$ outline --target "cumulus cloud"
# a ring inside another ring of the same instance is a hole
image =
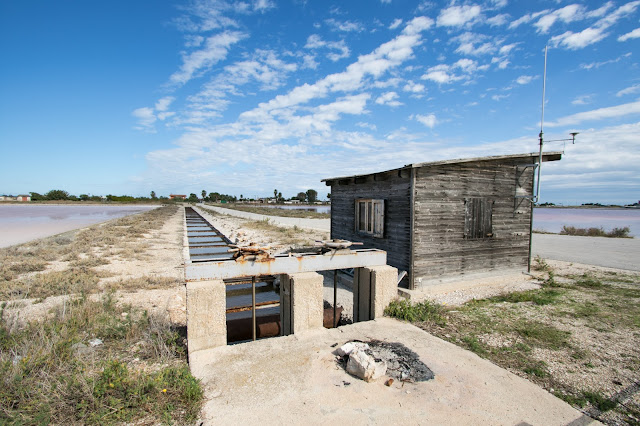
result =
[[[421,79],[434,81],[439,84],[448,84],[457,81],[470,79],[475,72],[488,70],[489,66],[487,65],[479,65],[477,61],[466,58],[463,58],[450,65],[444,64],[440,64],[429,68],[426,73],[421,76]],[[464,74],[456,74],[456,70],[460,71]]]
[[[437,26],[446,26],[457,27],[465,25],[472,22],[479,17],[481,10],[480,6],[476,5],[465,5],[461,6],[451,6],[445,9],[442,9],[437,19]]]
[[[416,114],[410,117],[410,118],[415,120],[428,127],[431,129],[433,129],[437,123],[437,120],[435,114],[428,114],[424,115]]]
[[[553,24],[557,21],[561,21],[565,23],[569,23],[581,18],[583,16],[584,6],[576,4],[572,4],[543,15],[534,25],[539,33],[546,33]]]
[[[397,93],[393,91],[388,92],[384,93],[376,99],[375,103],[378,104],[383,105],[387,105],[392,107],[396,107],[404,104],[397,100],[399,97]]]

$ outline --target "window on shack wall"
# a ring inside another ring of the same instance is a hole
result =
[[[384,200],[378,199],[357,199],[355,206],[355,212],[356,222],[355,227],[357,232],[381,238],[384,236]]]
[[[492,210],[494,201],[486,198],[467,198],[465,201],[465,216],[464,239],[482,239],[493,238],[492,221]]]

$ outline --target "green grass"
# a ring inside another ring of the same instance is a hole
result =
[[[410,301],[404,299],[392,301],[385,310],[385,315],[411,322],[426,322],[442,326],[446,325],[446,321],[443,307],[439,304],[428,301],[424,301],[413,305]]]
[[[55,312],[52,319],[41,323],[30,323],[25,329],[9,331],[5,322],[0,327],[0,424],[43,424],[56,423],[111,424],[144,420],[144,423],[193,423],[197,417],[202,403],[202,391],[198,382],[189,372],[186,362],[186,352],[181,336],[165,322],[129,307],[118,307],[107,294],[100,303],[81,298],[73,300]],[[100,338],[104,344],[94,347],[88,346],[88,340]]]
[[[640,356],[629,349],[629,344],[635,348],[640,340],[640,275],[602,272],[595,271],[577,275],[558,275],[541,259],[537,259],[534,268],[546,274],[540,289],[510,293],[482,300],[475,300],[460,306],[447,308],[440,306],[435,312],[442,321],[426,321],[418,315],[419,309],[405,301],[390,306],[386,313],[412,322],[431,333],[471,351],[538,384],[576,407],[593,407],[600,415],[599,420],[617,423],[626,422],[632,424],[640,411],[640,406],[633,400],[618,401],[612,398],[611,378],[623,374],[625,385],[640,381]],[[602,361],[616,356],[621,360],[614,365]],[[603,346],[590,344],[591,340],[608,343]],[[589,383],[590,389],[584,390],[585,383]]]

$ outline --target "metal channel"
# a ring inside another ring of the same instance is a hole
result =
[[[247,320],[251,322],[247,338],[238,340],[230,340],[229,344],[236,341],[255,340],[261,337],[257,335],[257,323],[262,323],[267,319],[279,314],[279,289],[274,284],[275,279],[273,275],[255,276],[239,278],[230,277],[223,280],[226,285],[226,305],[227,329],[235,327],[245,327]],[[233,253],[228,251],[233,247],[231,241],[214,227],[203,217],[191,207],[185,207],[185,217],[189,256],[189,263],[193,265],[213,262],[228,261],[233,262]],[[242,335],[244,331],[233,330],[229,335]],[[250,318],[245,315],[251,314]]]

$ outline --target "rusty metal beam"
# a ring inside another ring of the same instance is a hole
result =
[[[185,266],[185,276],[187,281],[193,281],[269,275],[290,274],[305,272],[355,268],[383,265],[387,265],[387,255],[385,251],[374,249],[362,249],[358,250],[336,250],[324,254],[280,255],[272,258],[259,260],[229,260],[198,262],[188,262]]]

